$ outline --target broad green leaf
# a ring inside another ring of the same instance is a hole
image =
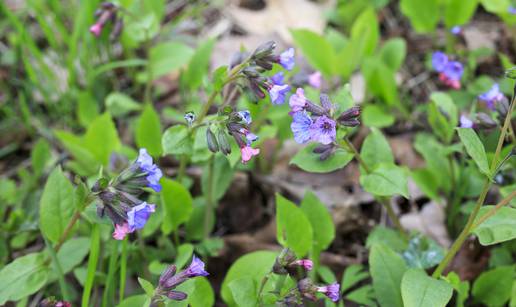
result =
[[[373,286],[377,299],[382,307],[403,307],[401,291],[400,287],[402,280],[402,278],[407,268],[403,259],[395,252],[387,246],[382,244],[375,244],[370,251],[369,260],[370,270],[373,281]]]
[[[335,227],[331,216],[327,208],[317,197],[314,193],[309,191],[305,193],[305,195],[300,205],[301,210],[303,211],[310,222],[313,230],[313,240],[314,250],[322,251],[329,247],[329,246],[335,237]]]
[[[510,266],[502,266],[482,273],[475,281],[472,288],[472,295],[474,299],[488,306],[503,306],[511,298],[512,283],[514,279],[515,269],[514,265]]]
[[[445,278],[446,281],[451,284],[454,289],[455,289],[457,293],[456,302],[456,307],[464,307],[464,303],[469,296],[469,293],[470,285],[468,281],[461,281],[458,275],[454,272],[450,272]]]
[[[188,303],[192,307],[198,307],[213,306],[215,302],[215,295],[212,287],[210,283],[207,278],[203,277],[198,277],[194,279],[194,289],[192,293],[188,297]]]
[[[329,78],[336,73],[335,65],[336,61],[336,55],[332,46],[325,38],[314,32],[303,29],[296,30],[291,30],[294,41],[308,61],[315,69],[321,71],[326,78]],[[317,45],[317,49],[313,47]]]
[[[126,298],[116,306],[119,307],[139,307],[146,306],[144,305],[147,299],[147,295],[143,294],[139,295],[134,295]]]
[[[365,126],[372,127],[381,128],[391,126],[395,121],[395,117],[382,107],[378,105],[374,104],[367,104],[363,109],[362,113],[361,118]]]
[[[276,213],[277,235],[277,239],[280,244],[293,250],[298,257],[304,257],[311,248],[313,240],[313,231],[309,220],[303,211],[296,205],[279,194],[276,194]]]
[[[423,1],[417,0],[400,0],[400,6],[401,12],[410,19],[412,25],[417,32],[423,33],[433,31],[439,21],[440,17],[440,0],[427,0]]]
[[[153,79],[157,79],[157,78],[172,72],[176,71],[188,63],[194,53],[193,49],[183,43],[170,41],[158,44],[151,48],[149,52],[150,70]]]
[[[490,169],[489,169],[487,157],[484,146],[477,135],[473,129],[469,128],[457,128],[458,134],[461,141],[465,147],[467,152],[475,162],[481,172],[490,178]]]
[[[434,200],[439,200],[439,196],[438,192],[439,184],[436,179],[433,172],[426,168],[421,168],[423,169],[418,169],[412,170],[410,174],[412,178],[416,184],[421,190],[425,195]]]
[[[342,279],[341,286],[341,292],[344,292],[360,282],[370,277],[369,273],[365,269],[363,265],[354,264],[349,266],[345,269]]]
[[[198,47],[191,59],[185,72],[182,77],[185,84],[192,90],[197,89],[202,83],[203,78],[207,73],[208,65],[209,67],[210,57],[215,41],[214,39],[209,39]]]
[[[376,48],[378,42],[379,36],[379,27],[376,12],[371,8],[367,8],[360,14],[353,24],[351,31],[351,39],[352,43],[356,42],[359,39],[364,41],[363,49],[361,49],[363,55],[369,56],[373,54]]]
[[[393,164],[394,162],[394,158],[389,144],[387,140],[381,132],[381,131],[375,128],[371,128],[371,133],[367,136],[362,145],[360,153],[361,158],[362,158],[367,166],[372,169],[376,168],[380,163]]]
[[[516,238],[516,208],[506,207],[501,207],[496,214],[490,217],[485,221],[474,229],[473,233],[477,235],[481,244],[484,245],[490,245],[510,240]],[[492,209],[495,207],[493,206],[483,206],[480,210],[477,220]]]
[[[409,242],[408,248],[403,252],[402,256],[409,267],[413,268],[428,269],[433,267],[439,264],[443,260],[444,256],[444,249],[437,243],[433,240],[429,238],[421,236],[416,236],[411,238]]]
[[[46,258],[43,253],[32,253],[16,259],[1,269],[0,274],[0,297],[0,305],[4,304],[8,301],[17,301],[34,293],[41,289],[46,283],[48,278],[49,270],[45,262]]]
[[[406,45],[405,41],[401,38],[394,38],[388,40],[382,47],[379,52],[382,60],[392,71],[398,71],[403,63],[406,55]]]
[[[511,4],[510,0],[480,0],[480,1],[482,5],[486,10],[487,11],[491,13],[506,13],[511,5]]]
[[[361,184],[366,191],[374,195],[381,196],[391,196],[397,194],[399,194],[408,199],[408,182],[407,175],[404,169],[395,165],[381,164],[369,174],[361,174],[360,179]]]
[[[401,289],[404,307],[445,307],[451,298],[453,293],[453,289],[451,285],[446,282],[441,280],[437,280],[427,276],[425,272],[419,269],[411,269],[406,271],[402,278]]]
[[[32,166],[35,176],[38,177],[42,174],[48,161],[51,157],[50,144],[49,146],[48,142],[44,140],[46,139],[40,138],[36,143],[33,148],[31,154],[31,158]]]
[[[324,161],[320,161],[320,155],[312,152],[319,144],[314,143],[308,145],[301,150],[291,159],[290,163],[296,165],[300,168],[307,172],[320,173],[325,173],[334,171],[344,167],[353,159],[353,155],[343,149],[338,149]]]
[[[141,148],[146,148],[150,155],[156,157],[160,155],[162,151],[161,140],[161,127],[160,120],[159,116],[151,104],[147,104],[144,108],[143,112],[138,120],[135,131],[135,140],[137,145]]]
[[[52,242],[55,243],[59,240],[72,216],[75,208],[74,205],[74,187],[58,166],[52,172],[47,179],[40,202],[39,214],[40,213],[39,223],[42,234]]]
[[[355,290],[354,290],[347,294],[345,296],[346,299],[357,303],[361,306],[376,306],[375,299],[375,295],[374,290],[372,286],[368,284],[361,287]]]
[[[451,141],[454,134],[454,128],[457,127],[458,121],[458,113],[457,108],[454,103],[450,96],[444,93],[440,92],[434,92],[430,97],[432,102],[429,106],[428,113],[428,120],[431,126],[434,131],[444,142],[448,143]]]
[[[400,236],[399,232],[393,229],[382,226],[376,226],[369,234],[366,241],[366,247],[369,248],[377,244],[383,244],[390,247],[394,251],[400,253],[406,249],[408,245],[406,241]]]
[[[237,306],[232,294],[229,284],[233,281],[244,277],[254,279],[255,285],[259,285],[264,276],[269,273],[276,259],[277,253],[269,251],[257,251],[244,255],[234,262],[227,273],[222,284],[221,293],[222,298],[229,307]],[[264,289],[263,293],[266,293],[272,289],[272,287],[269,283]]]
[[[55,134],[64,147],[74,158],[77,163],[84,168],[85,171],[90,175],[95,173],[100,165],[100,163],[88,149],[83,145],[83,141],[81,137],[72,134],[66,131],[56,130]]]
[[[173,231],[176,231],[180,225],[188,221],[193,210],[192,198],[189,191],[176,181],[165,178],[161,180],[162,185],[161,198],[165,214],[161,229],[164,234],[168,234]]]
[[[362,68],[363,73],[366,80],[367,88],[376,96],[382,99],[386,103],[391,106],[400,104],[395,77],[395,72],[380,59],[378,58],[370,57],[365,59]]]
[[[112,116],[117,117],[122,117],[126,115],[131,112],[138,111],[142,109],[142,105],[137,102],[130,97],[125,94],[118,92],[113,92],[106,97],[105,102],[106,108]]]
[[[163,154],[170,154],[174,155],[185,154],[191,154],[193,147],[193,142],[188,132],[188,128],[183,125],[177,125],[169,128],[164,132],[162,139]]]
[[[154,294],[154,287],[151,282],[150,282],[143,278],[138,277],[138,281],[140,285],[144,290],[148,297],[152,297]]]
[[[82,262],[85,257],[89,252],[90,246],[90,238],[84,237],[79,237],[67,240],[62,246],[57,255],[58,260],[63,274],[65,274],[69,272]],[[49,276],[49,280],[57,280],[57,271],[53,268],[54,264],[53,261],[51,265],[52,270]]]
[[[243,277],[234,280],[229,283],[228,286],[231,291],[234,300],[239,307],[252,307],[256,306],[257,298],[256,288],[256,283],[254,279],[250,277]]]
[[[213,196],[214,200],[218,200],[224,196],[231,183],[233,179],[233,175],[234,171],[230,165],[228,159],[224,155],[220,154],[216,154],[214,157],[213,174],[213,188],[212,186]],[[201,179],[201,187],[205,196],[208,189],[208,184],[209,180],[208,175],[208,169],[209,165],[206,165],[203,172]]]
[[[444,20],[447,27],[450,28],[454,26],[458,26],[466,24],[471,18],[475,12],[477,8],[478,4],[478,0],[448,0],[445,9],[445,16]]]
[[[414,143],[414,148],[423,156],[426,163],[426,169],[435,177],[439,187],[447,191],[450,189],[449,179],[451,174],[447,157],[444,146],[436,140],[436,138],[432,135],[424,133],[420,133],[416,135]]]
[[[83,138],[83,143],[93,155],[101,164],[106,165],[108,164],[111,153],[120,149],[121,148],[121,144],[116,127],[109,113],[106,112],[95,119],[89,126]]]
[[[82,126],[87,127],[91,121],[93,121],[99,114],[98,106],[97,102],[94,98],[90,92],[84,91],[79,93],[77,98],[78,102],[77,109],[77,118],[79,122]]]
[[[185,243],[177,247],[177,254],[175,258],[175,263],[174,263],[177,267],[178,268],[183,268],[192,258],[194,247],[193,245],[189,243]]]

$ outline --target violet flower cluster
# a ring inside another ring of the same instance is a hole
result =
[[[100,4],[100,8],[96,10],[95,14],[96,22],[88,29],[94,36],[99,37],[101,34],[104,28],[108,23],[112,23],[114,25],[110,35],[111,40],[116,39],[120,35],[123,28],[123,19],[117,16],[118,11],[118,7],[114,4],[110,2],[104,2]]]
[[[191,264],[184,270],[176,274],[177,267],[174,265],[169,266],[160,276],[158,286],[155,292],[155,297],[152,299],[155,301],[161,301],[164,296],[172,300],[180,301],[187,298],[187,294],[181,291],[175,290],[176,287],[188,280],[195,277],[202,276],[207,276],[210,274],[205,271],[205,264],[198,258],[194,255],[192,259]]]
[[[297,259],[295,255],[287,248],[280,253],[276,259],[272,269],[273,273],[281,275],[289,275],[292,279],[297,281],[296,287],[290,289],[286,295],[278,302],[278,306],[293,307],[304,306],[303,301],[305,299],[316,301],[317,299],[317,293],[321,293],[330,298],[333,302],[337,302],[340,298],[340,285],[337,283],[322,286],[314,284],[311,279],[306,277],[306,272],[312,270],[313,266],[313,262],[308,259]]]
[[[358,118],[360,114],[360,108],[356,106],[349,109],[343,112],[339,115],[335,116],[336,109],[326,94],[320,94],[320,101],[321,105],[316,105],[305,97],[303,88],[298,88],[295,93],[290,98],[289,103],[291,110],[290,114],[293,120],[291,126],[295,141],[301,144],[309,142],[316,142],[322,145],[315,150],[321,154],[321,160],[325,159],[334,152],[337,127],[338,124],[349,127],[354,127],[360,124]]]
[[[465,128],[493,129],[499,125],[502,125],[504,119],[508,111],[509,106],[508,101],[504,94],[499,90],[499,85],[495,83],[489,90],[478,96],[478,100],[485,105],[487,112],[478,112],[469,116],[464,114],[460,115],[460,127]],[[496,117],[497,115],[498,122],[492,117]]]
[[[452,61],[445,53],[438,51],[433,53],[432,58],[432,65],[434,70],[439,73],[439,78],[443,84],[451,88],[456,89],[460,89],[461,85],[460,80],[462,77],[464,70],[463,66],[460,62],[456,61]]]
[[[130,165],[122,171],[119,175],[109,182],[104,178],[98,180],[92,190],[98,197],[100,201],[97,205],[97,214],[102,218],[105,214],[113,221],[115,229],[112,237],[117,240],[123,240],[127,234],[143,228],[153,212],[155,211],[155,206],[139,199],[139,196],[149,188],[156,192],[160,192],[162,187],[159,182],[162,176],[162,172],[157,165],[153,163],[152,157],[147,152],[145,148],[140,149],[138,158]]]

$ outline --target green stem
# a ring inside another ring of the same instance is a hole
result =
[[[66,240],[73,227],[79,218],[81,214],[81,210],[76,210],[74,214],[63,232],[63,233],[59,239],[58,242],[54,248],[54,251],[57,253],[60,249]]]
[[[127,273],[127,251],[128,237],[126,236],[122,242],[121,262],[120,265],[120,275],[119,296],[119,302],[123,301],[125,294],[126,279]]]
[[[109,259],[108,272],[107,278],[105,283],[105,287],[102,300],[102,307],[112,306],[114,303],[114,289],[113,285],[117,266],[118,256],[118,251],[119,241],[111,241],[112,248],[111,250],[111,254]]]
[[[88,260],[87,275],[83,291],[82,297],[82,301],[81,306],[84,307],[89,307],[89,301],[94,282],[95,275],[99,256],[100,246],[100,233],[98,224],[93,224],[92,229],[91,237],[90,252]]]
[[[462,245],[472,231],[474,224],[474,222],[485,200],[491,184],[490,178],[487,178],[481,193],[475,206],[467,221],[467,222],[464,228],[450,248],[445,257],[438,266],[432,275],[434,278],[438,278],[446,268],[449,263],[460,249]],[[505,120],[498,142],[497,146],[490,168],[491,177],[495,169],[497,168],[499,156],[505,139],[506,133],[510,124],[511,118],[514,108],[516,97],[513,97],[509,110],[507,113]]]
[[[45,239],[45,243],[48,249],[58,277],[58,281],[61,293],[65,301],[71,301],[71,298],[67,290],[66,283],[64,277],[63,271],[58,259],[56,251],[52,248],[49,242]]]
[[[204,239],[208,239],[210,234],[210,222],[212,221],[213,217],[212,218],[214,208],[213,199],[213,187],[214,181],[213,183],[214,160],[214,156],[212,155],[209,160],[208,165],[208,184],[206,194],[206,203],[204,219]]]
[[[476,228],[481,224],[487,220],[489,218],[497,213],[501,208],[510,203],[511,200],[515,197],[516,197],[516,191],[514,191],[501,201],[492,209],[479,218],[475,224],[471,227],[472,230]]]
[[[262,279],[259,290],[257,295],[258,301],[258,306],[261,306],[262,297],[262,293],[265,287],[265,286],[270,278],[270,277],[272,274],[272,272],[270,272],[266,274]]]

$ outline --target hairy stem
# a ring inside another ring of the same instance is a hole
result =
[[[497,213],[501,208],[510,203],[511,200],[516,197],[516,191],[514,191],[501,201],[492,209],[479,218],[477,221],[471,228],[473,230],[478,227],[478,226]]]
[[[214,156],[212,155],[208,163],[208,184],[206,194],[206,203],[204,219],[204,239],[208,239],[210,234],[210,223],[213,218],[214,203],[213,198],[213,190],[214,178],[213,174],[214,170]]]
[[[57,253],[60,249],[66,240],[68,236],[75,224],[78,220],[81,214],[81,211],[77,210],[76,210],[70,221],[66,227],[58,242],[54,248],[54,251]]]

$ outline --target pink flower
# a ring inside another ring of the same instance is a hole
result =
[[[300,259],[302,260],[298,260],[294,261],[294,264],[297,265],[302,266],[305,270],[309,271],[312,270],[313,266],[313,262],[309,259]]]
[[[100,36],[102,29],[102,25],[100,23],[96,23],[90,27],[89,30],[89,31],[97,37]]]
[[[322,76],[321,72],[317,71],[308,76],[308,81],[309,85],[313,87],[313,88],[320,89],[322,82]]]
[[[113,238],[117,240],[123,240],[127,234],[131,232],[127,223],[125,223],[121,225],[117,224],[115,224],[115,229],[113,233]]]
[[[243,164],[245,164],[254,156],[258,155],[260,151],[260,150],[256,148],[256,149],[249,146],[243,146],[245,147],[241,147],[241,154],[242,158],[241,159]]]

